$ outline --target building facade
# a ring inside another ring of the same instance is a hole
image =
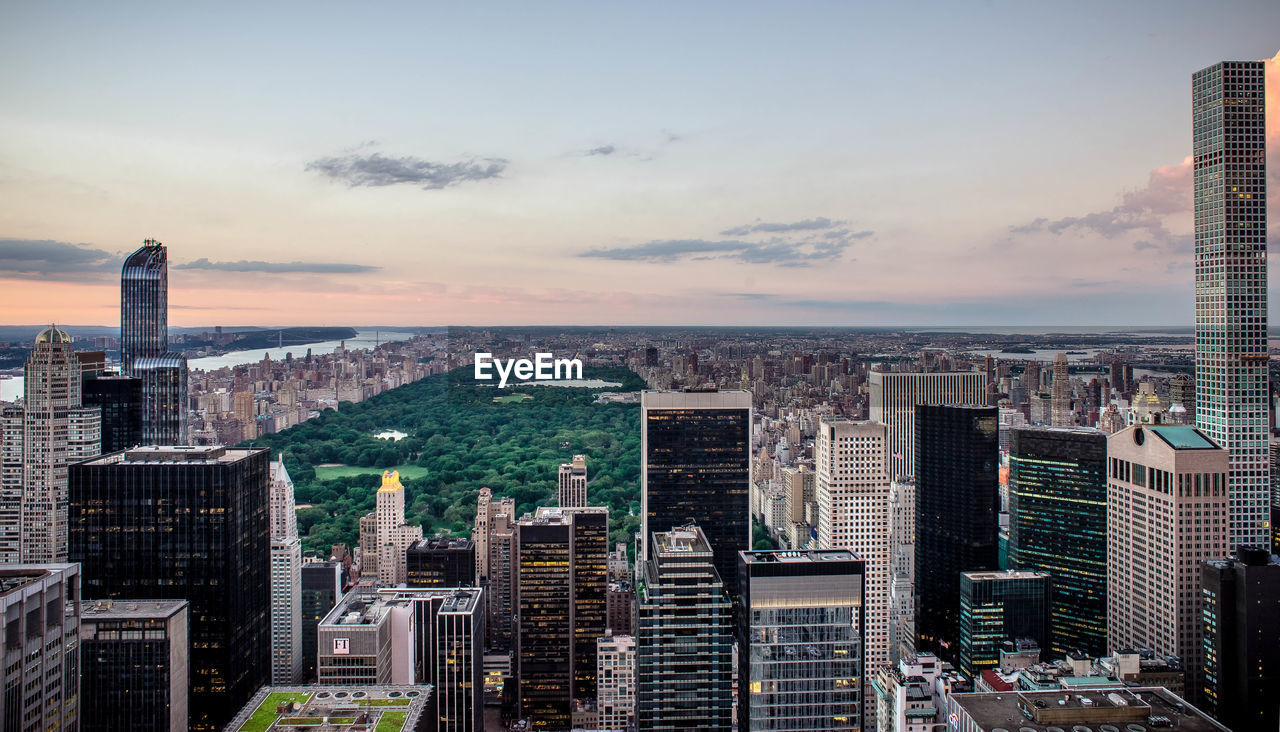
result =
[[[188,728],[188,659],[190,651],[188,602],[180,600],[140,601],[109,601],[81,602],[79,634],[81,653],[81,732],[113,732],[120,730],[143,732],[179,732]]]
[[[298,535],[293,484],[281,456],[270,464],[270,490],[268,511],[271,535],[271,676],[273,684],[291,684],[300,682],[303,669],[302,644],[301,570],[302,566],[301,543]]]
[[[897,663],[900,658],[915,652],[915,548],[916,534],[915,523],[916,497],[914,480],[903,480],[892,481],[890,488],[889,507],[889,595],[888,641],[890,663]]]
[[[917,405],[952,406],[970,405],[981,406],[986,404],[986,377],[982,372],[940,372],[926,373],[873,371],[867,375],[870,401],[869,416],[871,420],[886,424],[888,429],[889,474],[892,479],[914,476],[916,468],[916,409]]]
[[[361,520],[361,551],[364,564],[361,571],[363,577],[376,576],[377,585],[389,587],[405,583],[407,579],[406,552],[410,545],[422,539],[422,527],[405,524],[405,490],[400,481],[398,471],[384,471],[381,485],[377,492],[375,511]]]
[[[1000,659],[1000,649],[1005,641],[1031,639],[1041,648],[1045,648],[1050,636],[1051,576],[1043,572],[1019,570],[994,572],[963,572],[960,581],[959,670],[969,679],[976,679],[983,670],[997,667]]]
[[[1271,730],[1280,724],[1280,566],[1265,548],[1239,547],[1234,558],[1207,562],[1202,567],[1204,670],[1204,709],[1232,730]]]
[[[316,680],[317,633],[319,623],[332,609],[343,596],[343,569],[341,563],[336,561],[303,563],[300,571],[301,649],[303,664],[303,680],[309,682]]]
[[[558,506],[562,508],[583,507],[587,506],[587,479],[586,459],[585,455],[575,455],[571,463],[561,464],[558,471]]]
[[[406,581],[408,586],[417,588],[436,587],[475,587],[476,544],[470,539],[438,537],[417,541],[406,549]]]
[[[74,732],[80,728],[81,701],[80,696],[79,600],[81,591],[80,568],[74,564],[6,564],[0,567],[0,633],[3,637],[3,693],[0,697],[0,728],[7,730],[58,732]]]
[[[156,445],[180,445],[186,443],[187,411],[187,362],[181,354],[169,353],[167,331],[167,248],[158,241],[147,238],[142,246],[126,258],[121,271],[121,359],[124,376],[141,378],[142,400],[141,444]]]
[[[635,713],[637,683],[636,674],[636,639],[630,635],[615,635],[609,631],[597,641],[597,709],[599,729],[603,732],[633,732],[637,729]]]

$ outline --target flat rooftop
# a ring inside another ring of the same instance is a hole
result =
[[[157,464],[226,464],[233,463],[260,452],[266,452],[266,448],[230,448],[222,446],[143,446],[103,455],[83,462],[84,465],[118,465]]]
[[[1078,725],[1086,727],[1092,732],[1113,732],[1101,725],[1109,725],[1119,732],[1159,732],[1170,727],[1183,732],[1228,732],[1230,731],[1163,687],[1127,688],[1118,683],[1109,689],[1097,689],[1061,691],[975,693],[954,694],[951,698],[952,709],[960,708],[986,732],[1075,732]]]
[[[963,576],[975,581],[1006,580],[1027,579],[1046,578],[1050,576],[1048,573],[1030,570],[1004,570],[1002,571],[981,571],[961,572]]]
[[[679,528],[666,532],[653,532],[654,552],[662,554],[679,555],[690,554],[711,554],[711,549],[705,536],[698,528]]]
[[[188,605],[187,600],[113,600],[81,601],[80,606],[81,617],[83,621],[93,620],[116,620],[168,618],[186,609]]]
[[[748,564],[779,563],[815,563],[835,561],[848,561],[859,560],[850,550],[838,549],[836,550],[780,550],[758,551],[741,551],[740,554]]]
[[[1175,449],[1208,449],[1217,450],[1222,448],[1193,426],[1187,425],[1145,425],[1141,427],[1153,433]]]
[[[225,728],[230,732],[278,732],[305,729],[333,732],[350,732],[356,730],[376,730],[380,732],[399,732],[415,730],[421,722],[434,689],[430,685],[394,686],[263,686]]]

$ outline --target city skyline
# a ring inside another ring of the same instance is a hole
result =
[[[174,325],[207,324],[657,324],[768,325],[1191,324],[1191,128],[1185,114],[1189,75],[1220,58],[1267,58],[1268,107],[1276,107],[1280,70],[1269,5],[1096,7],[1095,12],[1026,6],[882,8],[813,4],[783,12],[763,6],[705,7],[673,13],[559,6],[476,16],[473,11],[393,8],[356,19],[314,8],[306,25],[284,9],[256,13],[250,25],[235,13],[90,8],[58,19],[39,7],[10,11],[0,58],[28,72],[0,82],[8,107],[0,116],[0,195],[14,204],[0,219],[0,301],[11,322],[114,322],[114,279],[124,255],[148,236],[170,245]],[[1279,115],[1274,113],[1265,135],[1275,156]]]

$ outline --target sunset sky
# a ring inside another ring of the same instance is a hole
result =
[[[1191,214],[1191,73],[1220,60],[1269,59],[1267,100],[1272,245],[1280,238],[1280,2],[1238,3],[841,2],[605,3],[4,3],[0,18],[0,324],[117,324],[119,262],[147,236],[170,246],[170,325],[718,324],[735,325],[1193,325]]]

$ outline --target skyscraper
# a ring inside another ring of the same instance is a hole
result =
[[[738,661],[738,730],[792,730],[809,732],[864,729],[864,689],[869,693],[872,685],[862,683],[868,669],[862,641],[864,563],[847,549],[796,551],[749,551],[740,553],[741,599],[737,625]]]
[[[190,651],[188,603],[182,600],[81,602],[79,631],[81,652],[81,710],[80,729],[84,732],[114,732],[121,730],[144,732],[174,732],[188,728],[188,659]]]
[[[642,437],[641,449],[642,511],[642,545],[639,556],[646,557],[651,533],[695,522],[712,548],[718,575],[731,592],[736,588],[737,552],[750,548],[751,536],[749,493],[751,474],[750,434],[752,419],[751,393],[742,391],[689,391],[681,392],[643,392],[641,401]]]
[[[80,728],[80,666],[79,631],[80,568],[74,564],[6,564],[0,567],[0,635],[5,639],[0,655],[4,663],[0,678],[4,691],[0,698],[0,730],[40,730],[44,732],[73,732]]]
[[[493,500],[491,490],[487,487],[483,487],[479,492],[474,529],[472,538],[475,543],[476,555],[476,574],[478,579],[482,581],[489,578],[489,539],[492,517],[498,514],[505,514],[514,522],[515,505],[513,499],[509,497]]]
[[[1239,547],[1235,558],[1206,562],[1202,567],[1205,677],[1204,682],[1204,708],[1217,719],[1234,730],[1276,730],[1280,714],[1280,568],[1265,548]]]
[[[218,731],[270,676],[270,591],[269,456],[266,450],[170,446],[137,448],[74,464],[70,470],[70,558],[82,564],[84,599],[186,599],[191,606],[190,729]]]
[[[1050,576],[1043,572],[1010,570],[991,572],[963,572],[960,580],[959,669],[967,678],[974,679],[985,669],[998,667],[1002,643],[1007,640],[1032,639],[1043,649],[1049,637],[1049,600]]]
[[[655,533],[649,539],[650,555],[638,569],[637,660],[637,696],[636,717],[638,730],[674,732],[695,729],[713,732],[728,732],[732,726],[732,656],[733,650],[732,605],[719,578],[709,542],[697,526],[690,526]]]
[[[316,680],[317,629],[320,622],[342,597],[343,569],[339,561],[304,563],[301,569],[301,646],[303,661],[303,680],[309,682]]]
[[[606,630],[606,634],[597,641],[597,674],[598,678],[597,709],[600,730],[607,732],[631,732],[635,730],[636,676],[636,639],[630,635],[615,635]]]
[[[405,524],[405,489],[400,481],[398,471],[384,471],[381,485],[377,492],[375,510],[372,514],[367,514],[361,522],[362,575],[367,577],[376,572],[376,582],[382,586],[394,586],[407,582],[406,551],[413,543],[422,539],[422,527]]]
[[[1050,635],[1037,639],[1053,658],[1060,658],[1076,650],[1098,658],[1109,651],[1106,636],[1107,582],[1107,435],[1088,428],[1019,428],[1012,429],[1009,458],[1009,562],[1012,569],[1041,571],[1050,575]]]
[[[101,411],[101,452],[105,454],[142,445],[142,382],[140,378],[102,374],[86,378],[83,383],[82,403],[86,406],[98,407]]]
[[[8,408],[0,419],[5,423],[0,432],[0,559],[6,563],[50,563],[67,561],[67,473],[69,463],[97,455],[101,444],[100,409],[81,404],[81,367],[72,350],[71,339],[66,332],[53,326],[40,332],[25,366],[25,399],[22,408]]]
[[[302,671],[301,544],[298,536],[293,483],[285,467],[282,454],[279,459],[270,463],[270,477],[269,518],[271,530],[271,630],[272,684],[291,684],[300,682]]]
[[[1228,453],[1194,427],[1181,425],[1134,425],[1108,437],[1107,585],[1107,641],[1110,650],[1149,648],[1161,656],[1176,655],[1181,659],[1186,678],[1184,686],[1193,702],[1200,698],[1202,665],[1200,567],[1204,561],[1224,558],[1228,552]]]
[[[982,406],[986,404],[985,374],[981,372],[937,372],[929,373],[872,371],[868,376],[870,406],[869,419],[887,424],[889,445],[889,475],[891,479],[913,476],[916,468],[916,405],[949,406],[973,405]]]
[[[587,478],[586,459],[585,455],[575,455],[571,463],[561,464],[558,471],[558,506],[562,508],[581,507],[587,506]]]
[[[475,572],[475,543],[468,539],[437,536],[412,543],[406,550],[406,581],[409,587],[421,588],[430,587],[476,587]]]
[[[918,594],[916,613],[917,650],[928,650],[947,660],[956,659],[961,571],[997,570],[998,456],[998,411],[996,407],[932,406],[916,406],[916,586]]]
[[[1231,545],[1265,546],[1269,542],[1268,377],[1267,309],[1268,305],[1264,61],[1221,62],[1193,74],[1194,191],[1196,299],[1196,426],[1230,452]]]
[[[897,664],[901,658],[915,651],[915,549],[916,534],[915,521],[916,503],[915,482],[910,480],[900,480],[891,482],[889,504],[889,654],[891,664]]]
[[[863,659],[866,668],[877,669],[889,662],[889,586],[890,524],[889,507],[891,484],[887,470],[887,429],[883,423],[823,419],[817,431],[817,463],[818,547],[825,550],[849,550],[865,563],[858,571],[866,582],[859,599],[865,636]],[[866,700],[865,708],[869,719],[874,719],[875,702],[870,687],[870,675],[858,673],[865,686],[858,700]]]
[[[147,239],[140,248],[127,257],[122,268],[121,281],[121,358],[124,375],[142,378],[142,444],[171,445],[186,443],[187,387],[187,366],[185,357],[168,351],[167,326],[167,248],[159,241]]]
[[[1070,380],[1069,364],[1066,353],[1060,353],[1055,355],[1051,385],[1051,425],[1056,426],[1070,426],[1074,424],[1074,415],[1071,404],[1072,392]]]

